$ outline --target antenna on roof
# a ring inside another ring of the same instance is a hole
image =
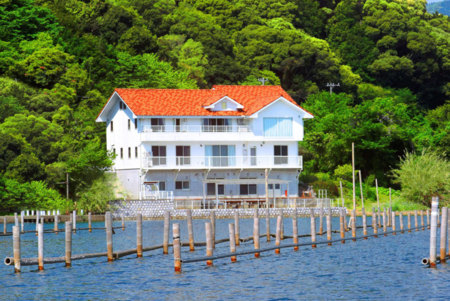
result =
[[[340,87],[340,83],[334,84],[336,83],[327,83],[327,87],[331,88],[330,89],[330,95],[332,95],[333,89],[335,87]]]
[[[266,82],[269,82],[269,79],[265,78],[258,78],[258,82],[259,80],[262,84],[264,86]]]

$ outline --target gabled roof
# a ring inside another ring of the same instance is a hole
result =
[[[107,104],[113,99],[116,94],[121,98],[136,116],[249,116],[282,97],[303,111],[307,112],[298,105],[281,86],[258,86],[216,85],[209,89],[115,89],[115,91],[99,114],[99,118],[103,112]],[[238,111],[211,111],[205,108],[224,97],[228,97],[234,100],[244,107]]]

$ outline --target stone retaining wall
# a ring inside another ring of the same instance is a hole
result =
[[[122,216],[126,218],[134,218],[140,213],[147,218],[163,218],[165,211],[169,211],[172,218],[186,218],[186,209],[174,209],[173,202],[168,200],[155,200],[151,201],[137,200],[132,200],[130,201],[114,201],[110,203],[113,209],[113,217],[118,218]],[[221,208],[217,209],[192,209],[192,216],[195,218],[205,218],[209,217],[211,211],[215,211],[215,213],[217,218],[233,218],[236,211],[239,212],[240,217],[253,217],[254,213],[254,208],[225,209]],[[274,218],[282,212],[284,216],[292,216],[297,209],[297,216],[310,216],[310,210],[313,209],[316,215],[319,215],[320,208],[269,208],[269,215]],[[332,207],[332,216],[339,216],[339,211],[343,207]],[[258,211],[260,216],[265,216],[267,211],[265,208],[259,208]],[[327,213],[327,209],[325,209],[324,215]]]

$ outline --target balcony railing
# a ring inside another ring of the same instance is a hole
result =
[[[178,125],[180,126],[174,125],[144,125],[141,131],[145,133],[152,132],[162,132],[166,133],[169,132],[218,132],[222,133],[227,132],[251,132],[250,126],[246,125]]]
[[[142,159],[142,168],[147,169],[184,169],[207,168],[277,168],[302,168],[302,156],[166,156],[162,157],[152,156]]]

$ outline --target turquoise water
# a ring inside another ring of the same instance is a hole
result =
[[[264,253],[257,259],[252,255],[239,256],[237,263],[231,263],[229,258],[214,261],[214,267],[208,267],[202,262],[184,264],[182,274],[173,273],[173,255],[162,255],[162,250],[147,252],[139,259],[132,255],[107,264],[106,257],[75,261],[72,268],[65,268],[63,263],[46,265],[44,271],[38,271],[36,266],[22,267],[22,273],[16,275],[11,266],[0,265],[0,298],[6,300],[55,299],[86,300],[142,300],[154,299],[158,300],[251,299],[274,300],[323,299],[434,299],[441,300],[450,299],[450,265],[440,264],[437,269],[424,268],[419,261],[429,254],[429,230],[422,231],[348,242],[344,244],[336,243],[332,246],[320,245],[315,249],[302,247],[296,252],[289,248],[281,249],[281,254],[277,255],[272,251]],[[74,234],[73,254],[92,252],[105,252],[106,246],[104,231],[98,230],[91,233],[82,230]],[[135,222],[126,222],[126,231],[117,229],[114,238],[114,251],[135,248]],[[144,246],[162,244],[163,221],[144,221]],[[64,256],[64,233],[54,234],[45,234],[45,257]],[[22,257],[37,257],[37,237],[30,233],[22,235]],[[12,237],[0,237],[0,260],[12,255]],[[228,237],[228,224],[233,220],[217,220],[217,239]],[[194,220],[195,241],[204,241],[204,220]],[[186,247],[182,249],[182,259],[205,256],[205,247],[197,247],[195,252],[190,253]],[[241,237],[252,236],[253,220],[241,220]],[[299,234],[308,234],[310,228],[309,219],[299,218]],[[216,244],[215,254],[228,253],[229,243]],[[187,241],[186,221],[173,221],[180,223],[182,242]],[[285,218],[285,235],[291,235],[291,219]],[[238,250],[253,249],[252,241],[241,245]],[[274,241],[267,243],[261,238],[261,248],[274,245]],[[265,219],[260,222],[260,231],[265,234]],[[333,218],[334,229],[338,229],[338,218]],[[271,219],[271,228],[274,233],[276,219]],[[300,242],[309,242],[310,238],[299,238]],[[104,223],[94,223],[93,227],[100,227]],[[34,225],[27,224],[26,229],[34,229]],[[281,243],[292,243],[289,238]],[[82,222],[78,227],[87,227]],[[336,232],[332,238],[340,237]],[[52,228],[52,223],[45,227]],[[326,239],[319,236],[318,240]]]

